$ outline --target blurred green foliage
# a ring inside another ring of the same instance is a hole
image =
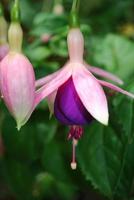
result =
[[[107,198],[113,200],[130,200],[134,199],[134,125],[134,102],[126,97],[119,94],[109,98],[110,120],[109,126],[105,127],[97,122],[93,122],[90,126],[85,127],[85,132],[79,143],[77,150],[78,169],[75,171],[70,170],[71,144],[67,139],[68,128],[62,125],[53,117],[49,121],[49,112],[45,102],[42,102],[34,112],[28,123],[18,133],[15,127],[15,123],[2,102],[0,106],[1,113],[0,117],[1,135],[4,147],[4,154],[1,143],[0,172],[0,200],[10,199],[21,200],[41,200],[45,199],[60,200],[77,200],[81,199],[86,200],[92,199],[99,200]],[[98,66],[114,73],[121,77],[125,82],[123,87],[129,91],[134,92],[134,0],[82,0],[80,8],[81,24],[81,28],[85,38],[85,58],[91,65]],[[54,1],[50,0],[20,0],[22,24],[24,32],[24,51],[31,61],[35,69],[36,77],[38,78],[53,72],[63,66],[67,59],[67,52],[66,37],[68,29],[68,16],[72,1],[68,0],[63,1],[64,12],[60,14],[54,13]],[[9,14],[12,1],[6,0],[2,0],[5,10],[5,14],[8,21],[10,21]]]

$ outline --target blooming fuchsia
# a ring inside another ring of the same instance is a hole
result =
[[[80,138],[83,133],[82,125],[91,123],[92,119],[95,119],[102,123],[102,124],[107,125],[109,116],[108,109],[107,99],[102,86],[106,87],[134,98],[134,95],[116,86],[111,83],[98,79],[92,74],[96,74],[103,77],[111,80],[117,83],[122,84],[122,80],[110,73],[98,68],[89,66],[83,59],[84,45],[84,41],[83,36],[79,28],[73,28],[69,30],[67,40],[69,55],[69,59],[63,68],[52,74],[40,79],[36,81],[36,87],[38,87],[36,100],[36,104],[46,97],[50,98],[49,99],[49,104],[51,104],[51,112],[53,112],[58,120],[62,123],[70,126],[69,138],[73,139],[73,150],[76,145],[76,141]],[[73,155],[72,168],[76,168],[76,163]]]
[[[9,50],[9,46],[7,42],[7,28],[8,26],[6,21],[3,15],[3,9],[1,3],[0,5],[0,61],[6,56]]]
[[[16,0],[12,11],[12,22],[9,28],[8,37],[9,42],[10,50],[7,56],[1,61],[0,66],[0,83],[1,93],[4,101],[8,109],[15,119],[17,123],[17,127],[19,131],[22,125],[24,125],[30,116],[32,112],[34,107],[35,93],[35,78],[34,71],[32,65],[29,60],[25,57],[21,50],[23,35],[21,27],[18,21],[19,16],[18,11],[18,3]]]

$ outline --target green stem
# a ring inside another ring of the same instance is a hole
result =
[[[3,14],[3,7],[1,3],[0,4],[0,16],[3,16],[4,12]]]
[[[73,0],[72,8],[71,12],[78,12],[79,8],[80,0]]]
[[[15,0],[15,4],[18,5],[19,3],[19,1],[17,0]]]
[[[55,0],[54,3],[54,5],[61,4],[63,4],[63,0]]]
[[[20,22],[20,11],[19,4],[19,0],[15,0],[13,6],[11,10],[11,21],[14,22]]]
[[[70,28],[76,28],[80,26],[78,13],[79,9],[80,0],[73,0],[72,9],[71,9],[69,22]]]

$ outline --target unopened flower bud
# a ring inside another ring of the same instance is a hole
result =
[[[24,125],[29,118],[33,110],[34,105],[35,93],[35,80],[34,71],[32,66],[28,59],[22,54],[15,52],[10,52],[2,61],[0,65],[0,78],[1,92],[5,103],[10,112],[16,120],[18,130],[20,129],[22,125]]]
[[[62,15],[64,11],[64,8],[62,4],[56,4],[53,9],[53,12],[57,15]]]

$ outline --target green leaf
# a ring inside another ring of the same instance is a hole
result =
[[[97,64],[103,66],[108,70],[114,72],[118,75],[125,80],[134,74],[134,47],[133,42],[132,42],[125,38],[117,35],[112,34],[108,34],[104,39],[101,39],[95,40],[94,59]]]
[[[58,16],[53,13],[46,13],[42,12],[44,13],[39,13],[35,16],[33,24],[32,33],[31,31],[32,35],[39,36],[39,38],[42,34],[46,33],[53,34],[57,34],[59,31],[62,32],[61,30],[63,30],[63,32],[66,28],[67,21],[66,17],[62,15],[60,16]]]
[[[44,144],[50,142],[53,138],[56,132],[57,124],[55,120],[54,119],[50,120],[49,119],[49,112],[39,110],[34,113],[31,118],[25,126],[23,126],[19,132],[17,131],[15,122],[13,118],[9,115],[6,115],[2,125],[2,132],[4,143],[6,149],[6,153],[12,157],[13,157],[19,160],[27,161],[29,162],[34,161],[39,158],[41,153],[44,148]],[[6,122],[10,121],[10,123]]]
[[[114,115],[110,117],[110,123],[108,127],[104,127],[103,125],[96,123],[92,124],[89,128],[86,129],[85,134],[83,138],[80,142],[78,147],[78,151],[79,162],[81,169],[87,180],[90,180],[93,186],[105,195],[109,197],[109,199],[128,199],[133,196],[134,168],[134,161],[133,157],[134,153],[134,123],[133,125],[134,117],[134,102],[131,100],[125,98],[127,97],[123,97],[120,101],[116,107],[112,108],[115,112],[110,112]],[[116,128],[114,127],[112,121],[116,124]]]
[[[22,199],[28,200],[32,200],[34,199],[32,194],[33,186],[34,176],[34,172],[33,167],[31,171],[30,168],[32,167],[25,164],[26,163],[21,163],[11,158],[6,157],[3,161],[3,169],[2,171],[5,178],[6,182],[18,200],[24,200]]]
[[[65,160],[64,150],[61,144],[56,142],[57,141],[51,141],[49,144],[45,145],[44,151],[43,152],[41,162],[42,160],[42,164],[46,172],[52,175],[55,181],[55,188],[58,193],[63,199],[68,200],[73,199],[73,197],[75,194],[76,186],[73,185],[72,179],[69,172],[72,169],[68,168],[68,163],[66,158]]]

